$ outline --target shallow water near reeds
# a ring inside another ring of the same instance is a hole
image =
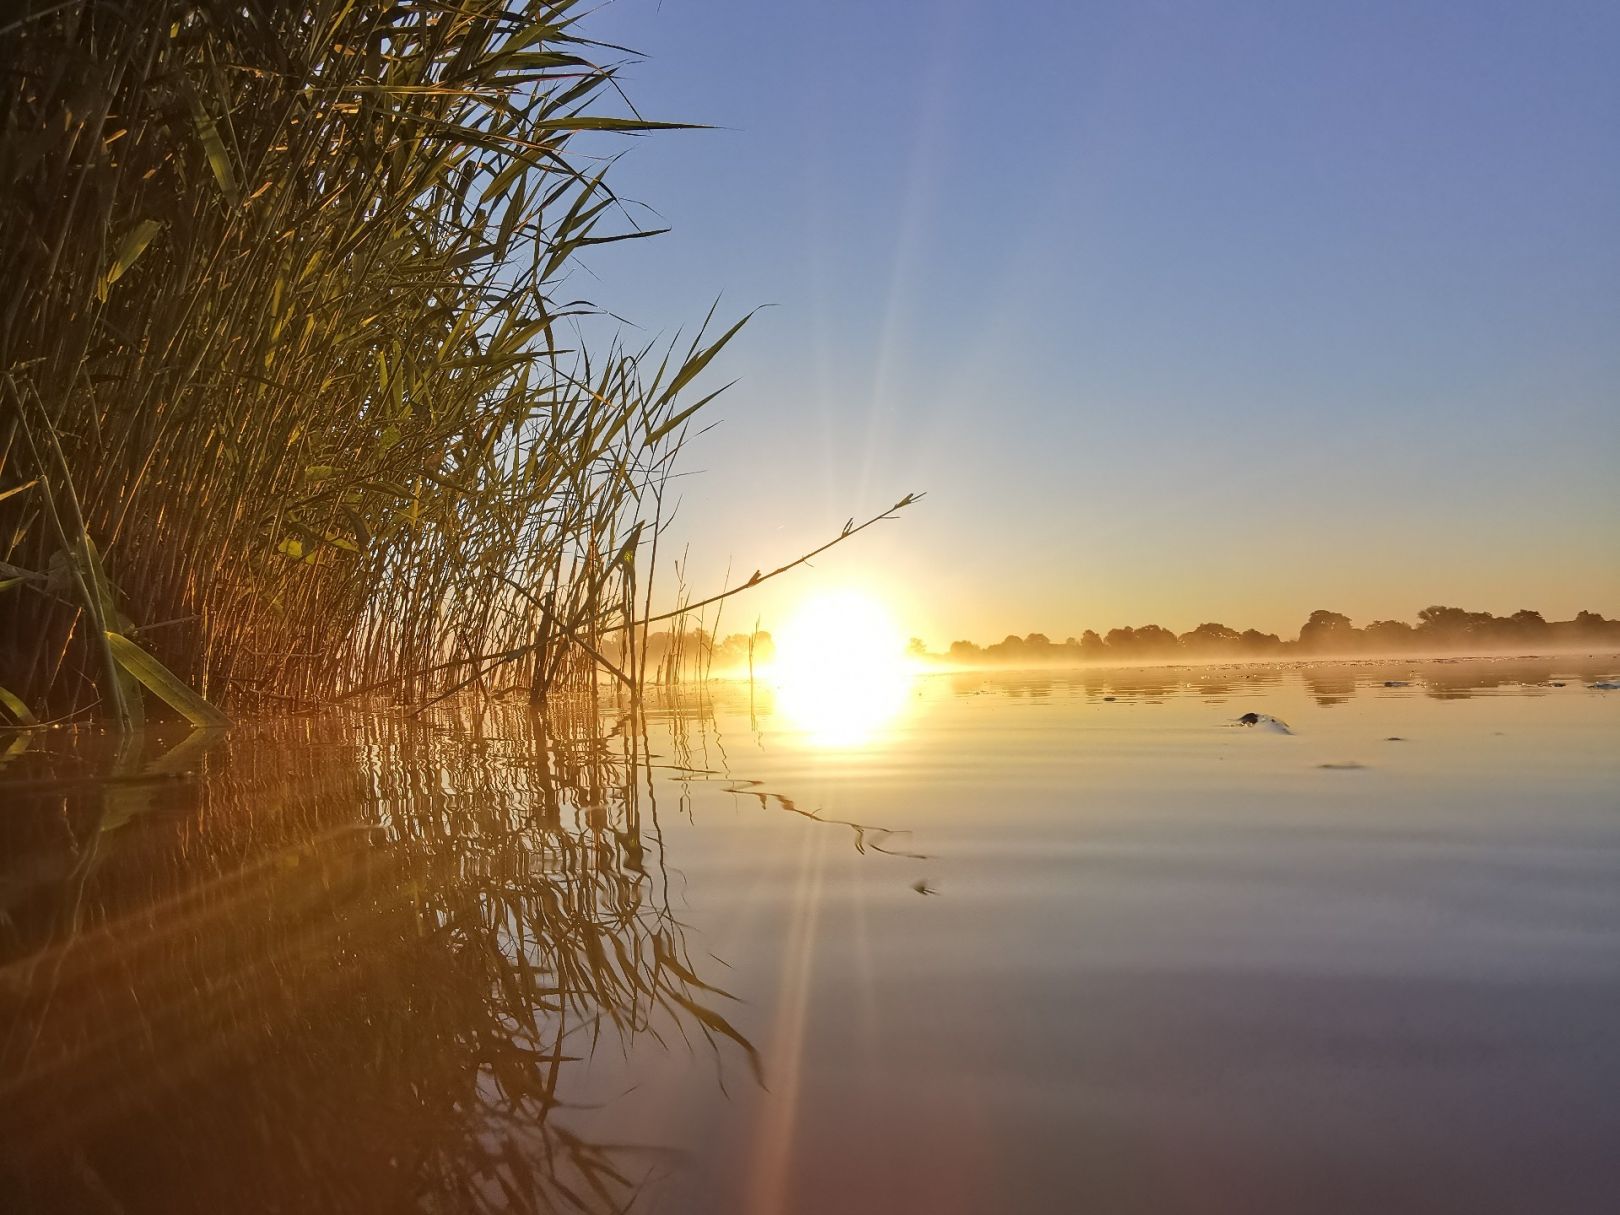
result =
[[[428,716],[335,716],[123,741],[56,730],[0,742],[0,1209],[23,1212],[624,1210],[716,1212],[983,1212],[1603,1211],[1620,1207],[1620,695],[1593,687],[1620,659],[1539,660],[936,675],[840,697],[734,684],[649,700],[641,714],[609,701]]]

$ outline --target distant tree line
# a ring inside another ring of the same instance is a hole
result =
[[[1253,629],[1239,630],[1211,621],[1179,635],[1157,624],[1115,628],[1102,635],[1092,630],[1056,643],[1045,634],[1012,635],[985,647],[966,640],[954,641],[945,655],[931,655],[920,641],[911,642],[912,655],[965,663],[1008,663],[1031,664],[1108,661],[1172,661],[1179,657],[1205,659],[1417,652],[1482,652],[1506,649],[1620,647],[1620,622],[1586,610],[1569,621],[1548,621],[1538,612],[1526,609],[1505,617],[1436,604],[1419,611],[1416,624],[1398,620],[1376,620],[1358,629],[1346,615],[1326,610],[1313,611],[1293,641]]]

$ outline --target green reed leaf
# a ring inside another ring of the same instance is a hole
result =
[[[128,231],[120,241],[111,263],[102,277],[96,292],[97,298],[104,302],[107,298],[109,290],[134,264],[162,228],[162,224],[155,220],[148,219],[141,221]]]
[[[148,652],[124,635],[108,630],[106,640],[117,663],[146,688],[193,724],[199,726],[223,726],[230,723],[225,715],[176,677],[171,671]]]
[[[226,200],[233,208],[240,203],[240,193],[234,168],[217,123],[194,96],[192,102],[195,126],[207,160],[217,183]]]
[[[20,725],[38,725],[37,719],[24,702],[4,686],[0,686],[0,703]]]

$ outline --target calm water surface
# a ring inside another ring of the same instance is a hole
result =
[[[122,743],[87,731],[0,739],[0,1211],[47,1212],[623,1210],[717,1212],[1607,1212],[1620,1206],[1620,692],[1590,688],[1620,661],[1568,659],[1168,671],[944,675],[841,693],[724,686],[629,712],[610,703],[464,717],[332,717]]]

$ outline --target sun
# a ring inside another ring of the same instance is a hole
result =
[[[868,742],[904,707],[912,674],[906,654],[904,636],[888,609],[877,597],[860,590],[847,589],[819,594],[803,602],[775,635],[776,651],[770,678],[777,688],[779,705],[808,741],[821,746],[856,746]]]
[[[777,672],[792,678],[860,678],[869,672],[904,665],[904,638],[888,610],[876,597],[858,590],[849,589],[823,593],[803,602],[775,635]]]

